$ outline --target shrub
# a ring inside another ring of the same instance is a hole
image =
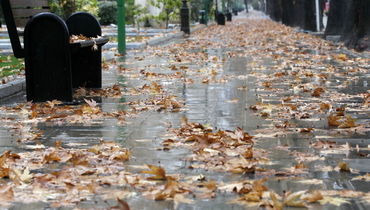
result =
[[[49,0],[49,4],[52,12],[57,14],[64,18],[68,18],[71,14],[75,12],[80,11],[88,12],[94,15],[97,15],[98,6],[97,0]]]
[[[117,2],[115,1],[104,1],[99,4],[98,18],[99,16],[100,20],[100,23],[103,25],[116,24],[117,22]]]

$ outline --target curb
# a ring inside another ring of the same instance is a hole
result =
[[[26,87],[25,78],[20,78],[3,85],[0,85],[0,100],[3,100],[17,94],[26,90]],[[134,43],[127,45],[127,49],[129,50],[140,49],[144,49],[148,47],[149,46],[154,46],[162,44],[167,41],[174,39],[180,38],[185,36],[186,35],[182,32],[178,32],[176,33],[168,34],[162,37],[159,37],[151,39],[144,43]],[[201,30],[209,26],[215,25],[215,23],[211,23],[207,25],[199,25],[191,29],[191,33]],[[112,52],[106,52],[102,54],[103,58],[103,59],[108,60],[114,59],[114,53]],[[116,47],[117,47],[117,43],[112,43],[105,48],[102,49],[110,49]]]
[[[134,42],[132,43],[127,43],[126,45],[126,49],[129,50],[145,49],[146,48],[149,46],[154,46],[159,45],[167,41],[174,39],[180,38],[185,36],[186,35],[182,32],[177,32],[175,33],[167,34],[161,37],[157,37],[150,39],[147,41],[143,43]],[[198,31],[205,28],[209,26],[215,25],[215,22],[211,22],[210,24],[206,25],[198,25],[195,27],[191,29],[191,33]],[[102,47],[106,50],[108,49],[117,48],[118,46],[119,45],[115,42],[113,43],[108,43]]]
[[[19,79],[17,79],[6,84],[0,85],[0,100],[5,99],[11,96],[19,93],[26,90],[26,86],[25,79],[23,78]]]

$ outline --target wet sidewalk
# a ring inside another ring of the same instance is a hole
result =
[[[167,45],[132,51],[125,57],[119,57],[107,65],[103,74],[104,89],[100,91],[76,89],[76,98],[83,102],[79,105],[65,106],[55,101],[42,104],[25,103],[22,96],[8,101],[1,107],[0,156],[0,208],[25,209],[90,209],[126,208],[126,201],[131,209],[256,209],[261,208],[368,209],[370,196],[369,154],[370,132],[369,92],[370,60],[361,54],[338,46],[313,36],[296,32],[292,29],[271,21],[255,12],[244,14],[223,26],[211,26],[195,33],[186,39],[175,40]]]

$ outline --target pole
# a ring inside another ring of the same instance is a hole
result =
[[[190,34],[190,30],[189,9],[187,5],[187,0],[182,0],[183,5],[180,11],[181,25],[181,31],[182,31],[186,34]]]
[[[117,36],[118,42],[118,52],[121,54],[126,54],[126,40],[125,21],[125,9],[124,0],[117,0],[117,5],[118,13],[117,11],[118,19],[118,38]]]
[[[320,30],[320,13],[319,4],[319,0],[315,0],[316,8],[316,26],[318,33]]]

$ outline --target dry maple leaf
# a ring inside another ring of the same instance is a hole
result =
[[[351,172],[351,170],[346,162],[341,161],[341,162],[338,163],[337,170],[341,171],[342,172]]]
[[[303,162],[299,162],[298,164],[293,167],[296,169],[307,169],[308,168]]]
[[[347,55],[343,54],[340,54],[336,56],[337,59],[343,61],[349,60],[348,59]]]
[[[58,105],[62,104],[62,102],[57,100],[53,100],[51,101],[47,101],[46,103],[50,108],[54,108],[56,106],[54,105]]]
[[[29,183],[32,181],[33,177],[33,176],[30,172],[28,168],[26,168],[26,169],[22,171],[17,169],[12,169],[9,176],[16,184]]]
[[[7,167],[4,167],[0,166],[0,179],[3,178],[9,177],[10,171],[11,170]]]
[[[148,177],[147,179],[152,180],[167,180],[166,173],[164,169],[162,167],[151,165],[148,164],[147,167],[151,170],[147,171],[141,171],[141,173],[151,174],[155,176]]]
[[[313,93],[311,95],[314,97],[320,97],[323,92],[324,94],[325,90],[323,88],[319,87],[319,88],[314,89]]]
[[[176,208],[178,207],[180,203],[192,204],[194,201],[185,197],[183,194],[176,194],[173,199],[174,201],[174,209],[178,209]]]
[[[130,153],[127,149],[126,151],[120,151],[113,154],[112,155],[110,158],[114,160],[121,161],[128,161],[130,158]]]
[[[118,205],[116,206],[111,207],[108,209],[117,210],[130,210],[130,208],[127,202],[123,200],[122,200],[117,197],[117,199],[116,197]]]
[[[333,115],[329,115],[328,118],[328,124],[329,126],[333,126],[338,127],[341,123],[339,121],[340,117],[338,116]]]
[[[320,200],[319,201],[321,205],[329,204],[337,206],[341,206],[343,204],[350,203],[347,199],[343,198],[337,197],[324,196],[324,198]]]
[[[5,186],[0,186],[0,202],[12,202],[14,199],[14,194],[13,187],[8,185],[3,185]]]
[[[326,103],[321,103],[320,105],[320,109],[321,111],[325,111],[330,110],[332,106],[330,104]]]
[[[324,198],[320,191],[316,190],[317,191],[314,191],[310,193],[308,193],[302,196],[302,200],[304,200],[308,202],[309,203],[311,203],[318,202],[318,201],[323,199]]]
[[[301,196],[306,192],[304,191],[298,191],[300,192],[290,193],[291,192],[286,193],[284,201],[284,205],[286,206],[293,207],[306,207],[306,204],[301,200]]]
[[[353,180],[369,181],[370,181],[370,174],[368,173],[362,176],[357,176],[352,179]]]
[[[97,106],[97,102],[92,99],[91,100],[85,99],[83,100],[91,107],[96,107]]]
[[[338,127],[339,128],[350,128],[355,127],[357,126],[355,122],[356,120],[351,117],[350,115],[346,115],[343,121]]]
[[[263,192],[268,190],[268,188],[262,184],[268,180],[265,177],[264,179],[256,180],[253,182],[252,187],[253,191],[259,192]]]
[[[240,199],[243,200],[250,202],[260,202],[262,198],[262,192],[257,192],[253,191],[243,195]]]
[[[274,192],[270,192],[269,195],[270,193],[270,198],[272,202],[273,208],[275,210],[283,210],[284,205],[283,202],[280,201],[277,196]]]
[[[43,163],[47,163],[60,162],[61,160],[61,159],[56,151],[53,151],[51,152],[47,154],[46,153],[43,159]]]

